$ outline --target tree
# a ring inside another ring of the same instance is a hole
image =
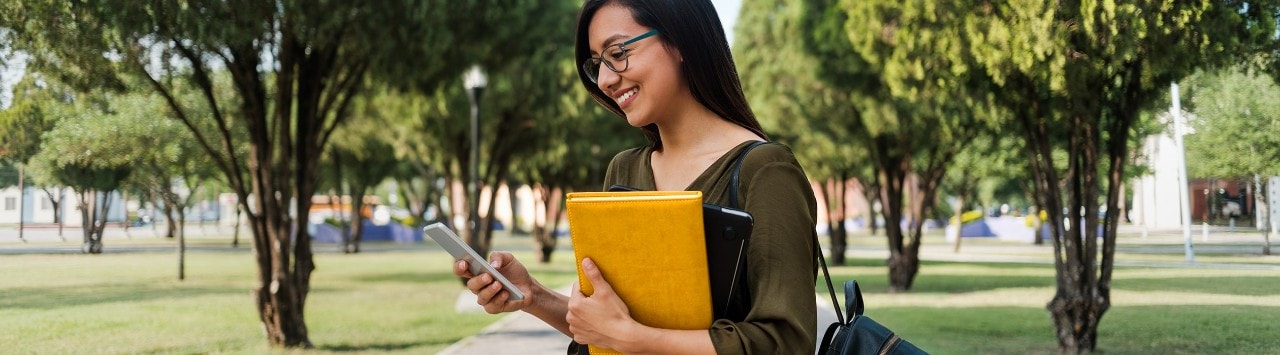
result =
[[[311,346],[303,315],[313,264],[309,236],[305,234],[319,156],[335,129],[349,113],[351,100],[370,76],[410,81],[428,89],[459,73],[468,62],[533,26],[518,11],[529,9],[531,1],[461,2],[457,1],[329,2],[293,1],[159,1],[142,4],[111,0],[67,2],[57,1],[31,1],[6,7],[0,14],[0,26],[9,29],[2,39],[33,58],[30,66],[58,74],[63,81],[82,89],[97,88],[123,89],[126,75],[140,77],[167,102],[179,121],[189,128],[226,178],[253,230],[255,258],[260,270],[253,295],[269,342],[280,347]],[[175,97],[171,83],[188,82],[198,87],[218,129],[212,132],[199,130],[189,107]],[[242,127],[249,133],[247,161],[234,153],[239,144],[232,127]],[[224,70],[232,77],[228,88],[218,87],[212,78],[216,70]],[[453,14],[484,14],[475,17]]]
[[[176,120],[168,116],[170,108],[156,95],[132,93],[112,96],[111,102],[115,115],[122,116],[116,123],[122,131],[121,142],[132,158],[132,173],[123,186],[160,200],[159,207],[164,213],[167,224],[166,237],[177,241],[178,266],[178,280],[185,280],[185,236],[186,214],[203,183],[216,179],[217,172],[208,155],[194,140],[192,134]],[[177,95],[186,96],[189,101],[199,100],[191,97],[193,93],[188,87],[185,92],[179,91]],[[208,111],[191,110],[207,116]],[[206,124],[210,121],[205,119],[195,121]]]
[[[745,93],[759,119],[773,140],[784,142],[796,148],[797,159],[805,166],[807,174],[822,185],[817,191],[826,202],[831,252],[831,263],[844,266],[847,235],[844,222],[849,215],[844,208],[848,189],[847,184],[852,178],[862,185],[864,193],[877,191],[875,173],[867,152],[867,148],[858,115],[846,94],[835,89],[818,78],[816,68],[820,62],[804,49],[801,42],[793,39],[804,36],[801,26],[804,14],[800,1],[747,1],[743,5],[735,34],[736,61],[742,78]],[[874,222],[874,216],[867,215],[867,220]]]
[[[1017,168],[1017,158],[1010,147],[1002,146],[1009,140],[995,132],[985,132],[976,138],[974,143],[969,145],[969,149],[961,151],[953,157],[952,167],[943,179],[943,187],[953,194],[954,202],[952,207],[953,215],[951,219],[954,230],[953,238],[953,252],[959,252],[962,239],[961,230],[964,222],[963,213],[969,210],[968,205],[977,199],[978,191],[985,182],[991,182],[1014,175],[1009,171]]]
[[[556,141],[544,132],[559,124],[576,124],[565,117],[577,117],[573,105],[584,103],[573,99],[573,92],[577,92],[576,65],[571,65],[575,6],[566,0],[548,3],[524,3],[510,10],[521,14],[521,19],[500,27],[502,31],[520,29],[510,44],[495,47],[479,64],[488,77],[479,113],[481,130],[478,176],[473,176],[467,168],[470,164],[469,131],[469,102],[459,76],[447,84],[428,91],[429,103],[418,109],[420,122],[412,122],[417,137],[408,150],[430,162],[416,163],[442,175],[449,198],[448,221],[465,221],[462,236],[481,256],[490,251],[498,186],[512,175],[516,162],[541,153],[542,147],[574,141]],[[478,181],[478,189],[489,189],[488,200],[478,206],[488,206],[487,211],[479,211],[479,221],[469,221],[468,211],[460,207],[471,205],[462,187],[470,181]],[[589,137],[590,141],[606,138]]]
[[[368,191],[392,175],[397,166],[394,146],[390,143],[385,131],[388,124],[387,111],[382,110],[371,97],[357,98],[352,120],[339,128],[330,151],[334,156],[333,163],[340,166],[338,175],[341,179],[335,183],[347,185],[346,191],[351,198],[351,229],[343,231],[344,253],[358,253],[363,234],[363,223],[365,219],[362,211],[365,206],[364,198]]]
[[[43,134],[51,130],[59,119],[60,113],[69,103],[73,96],[68,90],[46,80],[37,73],[28,73],[15,85],[11,106],[0,112],[0,159],[12,162],[16,165],[14,185],[18,185],[24,195],[26,182],[24,171],[32,158],[41,148]],[[62,215],[59,206],[62,200],[58,189],[51,186],[41,186],[42,190],[49,196],[54,212],[54,222],[60,226],[59,235],[61,236]],[[19,235],[21,239],[24,220],[19,220]]]
[[[1149,108],[1170,84],[1198,68],[1231,62],[1253,35],[1273,33],[1274,29],[1251,28],[1259,22],[1245,21],[1241,16],[1261,4],[1201,2],[1066,2],[1016,1],[972,7],[962,22],[973,41],[972,51],[991,79],[1005,94],[997,97],[1013,114],[1013,123],[1018,126],[1026,140],[1037,204],[1045,210],[1054,246],[1057,292],[1048,307],[1058,336],[1060,350],[1071,352],[1095,350],[1099,320],[1109,307],[1118,213],[1109,213],[1100,217],[1100,205],[1117,212],[1130,152],[1129,145],[1143,109]]]
[[[43,136],[45,140],[39,153],[32,157],[33,175],[38,182],[50,185],[59,185],[71,187],[77,195],[82,216],[83,242],[82,252],[96,254],[103,252],[102,234],[107,222],[114,193],[130,175],[133,170],[129,162],[135,157],[129,146],[134,140],[127,127],[127,117],[90,109],[81,112],[79,116],[62,120],[50,131]]]
[[[925,1],[895,2],[872,2],[811,0],[807,2],[806,48],[821,60],[820,78],[849,95],[868,140],[869,156],[879,176],[890,255],[890,290],[910,291],[919,267],[919,251],[923,227],[951,158],[977,136],[992,119],[991,99],[986,83],[970,73],[976,69],[967,54],[969,37],[960,34],[961,28],[953,26],[967,4]]]
[[[1235,68],[1201,75],[1195,80],[1188,105],[1194,114],[1189,123],[1194,133],[1185,137],[1189,175],[1202,177],[1271,176],[1280,175],[1280,102],[1276,102],[1280,95],[1280,86],[1271,78]],[[1270,236],[1278,231],[1268,229],[1264,234],[1264,254],[1270,254]],[[1256,189],[1257,193],[1265,194],[1264,189]]]

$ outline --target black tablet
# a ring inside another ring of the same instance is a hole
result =
[[[746,252],[753,225],[753,220],[750,214],[745,211],[713,204],[703,203],[703,221],[714,316],[718,319],[740,319],[744,317],[746,309],[732,310],[728,308],[734,299],[746,297],[740,290],[744,290],[746,267]],[[609,186],[609,191],[640,191],[637,189],[622,185]]]

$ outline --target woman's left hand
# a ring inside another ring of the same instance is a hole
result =
[[[589,257],[582,260],[582,270],[593,287],[593,293],[590,297],[583,294],[579,283],[575,282],[570,297],[566,319],[575,342],[618,350],[629,343],[625,337],[636,334],[635,327],[642,326],[630,316],[628,307],[618,296],[607,282],[594,262]]]

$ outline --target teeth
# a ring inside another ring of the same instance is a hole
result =
[[[620,102],[625,101],[628,99],[637,92],[638,88],[630,90],[619,97],[618,101]]]

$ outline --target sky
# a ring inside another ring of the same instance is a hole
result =
[[[732,46],[734,40],[733,31],[741,4],[741,0],[711,0],[721,20],[722,24],[725,29],[727,38],[730,45]]]

